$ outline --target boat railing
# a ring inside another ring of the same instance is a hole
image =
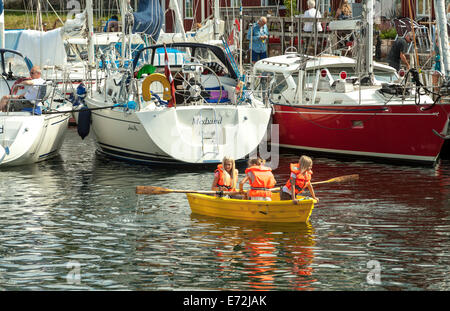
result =
[[[37,95],[35,99],[28,100],[24,98],[12,97],[8,99],[6,110],[7,114],[11,112],[28,112],[34,115],[39,115],[42,113],[41,104],[48,96],[48,88],[47,84],[39,85],[31,85],[19,84],[16,86],[30,87],[37,88]]]

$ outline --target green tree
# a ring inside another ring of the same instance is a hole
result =
[[[286,15],[287,17],[291,17],[293,15],[298,15],[299,13],[299,11],[297,9],[297,0],[284,0],[284,4],[286,7]]]

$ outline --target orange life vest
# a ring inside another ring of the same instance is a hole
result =
[[[234,187],[232,190],[231,181],[232,183],[231,177],[229,182],[225,183],[224,173],[224,169],[222,164],[220,164],[217,166],[217,170],[216,168],[215,173],[217,172],[219,173],[219,177],[218,181],[216,185],[218,187],[224,187],[231,191],[235,190],[234,189]]]
[[[295,184],[295,193],[296,195],[302,192],[307,185],[310,180],[311,180],[311,176],[313,172],[310,170],[307,171],[302,174],[300,172],[300,168],[298,163],[291,163],[290,165],[291,173],[295,174],[296,175]],[[290,182],[291,177],[290,176],[285,186],[291,191],[291,180]]]
[[[272,171],[270,167],[260,166],[252,166],[244,170],[246,174],[252,171],[253,175],[253,180],[250,175],[250,189],[248,192],[248,196],[253,197],[271,197],[272,193],[269,189],[273,188],[276,183],[275,179],[271,171]]]

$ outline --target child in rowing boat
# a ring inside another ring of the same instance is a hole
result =
[[[276,181],[273,175],[270,167],[264,167],[265,161],[259,158],[255,159],[250,159],[248,163],[248,167],[245,171],[246,175],[243,180],[239,184],[240,193],[244,193],[243,188],[244,184],[248,181],[250,185],[250,189],[247,194],[250,200],[256,200],[271,201],[272,192],[268,189],[275,187]]]
[[[236,186],[238,178],[238,171],[235,167],[235,162],[233,158],[224,156],[222,163],[218,165],[215,171],[214,178],[211,189],[214,191],[236,191]]]
[[[315,195],[313,187],[311,183],[312,167],[313,163],[311,158],[307,156],[303,155],[300,158],[298,163],[291,163],[290,168],[291,170],[290,177],[286,183],[286,185],[282,187],[282,190],[280,196],[280,200],[292,200],[296,203],[298,202],[296,199],[296,195],[300,194],[307,186],[313,199],[317,200],[319,203],[319,199]],[[294,185],[295,191],[292,191],[292,185]]]

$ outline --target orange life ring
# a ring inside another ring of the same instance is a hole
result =
[[[144,101],[150,101],[151,99],[151,94],[150,87],[153,82],[160,82],[163,86],[164,89],[163,94],[163,99],[167,101],[172,99],[171,90],[171,86],[166,76],[160,73],[153,73],[145,78],[142,84],[142,93]]]

